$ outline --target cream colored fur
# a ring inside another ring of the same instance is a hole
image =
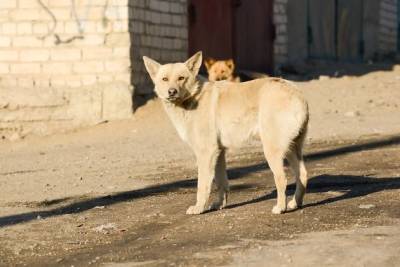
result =
[[[184,63],[178,63],[162,65],[149,58],[144,57],[144,63],[155,85],[155,91],[161,100],[168,115],[181,138],[190,145],[196,155],[198,168],[198,187],[196,204],[188,208],[186,214],[199,214],[211,209],[224,208],[227,202],[228,184],[225,159],[225,151],[229,148],[239,146],[254,135],[258,135],[262,140],[264,153],[274,177],[277,190],[277,202],[271,211],[276,214],[295,209],[302,205],[307,183],[307,173],[303,161],[302,148],[307,128],[308,118],[308,107],[306,101],[293,83],[277,78],[271,78],[259,79],[243,83],[236,83],[225,81],[200,83],[196,77],[202,62],[202,54],[199,52]],[[284,158],[288,160],[296,179],[296,191],[292,200],[288,204],[286,200],[286,192],[287,180],[284,170]],[[207,204],[214,180],[218,189],[218,200],[208,208]],[[169,94],[176,90],[175,96]]]

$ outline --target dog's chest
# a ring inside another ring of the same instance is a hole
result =
[[[185,117],[185,113],[177,111],[173,112],[168,112],[169,117],[175,128],[179,136],[183,141],[187,142],[188,140],[187,136],[188,120],[186,115]]]

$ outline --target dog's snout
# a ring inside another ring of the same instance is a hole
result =
[[[170,97],[175,96],[176,96],[178,92],[177,89],[173,88],[169,88],[171,89],[168,89],[168,94]]]

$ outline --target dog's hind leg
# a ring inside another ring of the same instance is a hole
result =
[[[307,125],[308,117],[299,134],[292,143],[291,148],[286,157],[292,170],[296,180],[296,189],[295,194],[292,200],[288,204],[288,209],[291,210],[297,209],[297,208],[302,206],[304,196],[306,191],[308,179],[306,170],[303,158],[303,146],[307,131]]]
[[[295,151],[290,151],[287,155],[287,159],[292,170],[296,181],[296,186],[295,195],[294,195],[292,200],[290,200],[287,206],[288,210],[294,210],[302,206],[303,200],[307,185],[307,173],[301,153],[300,154]]]
[[[225,151],[221,151],[216,165],[215,178],[215,182],[217,187],[218,193],[218,200],[213,203],[210,207],[211,210],[220,209],[224,208],[226,206],[227,202],[227,196],[229,189],[229,184],[227,176],[226,168]]]
[[[216,170],[217,161],[221,150],[217,149],[213,151],[201,151],[201,153],[197,153],[198,169],[198,177],[197,200],[195,206],[191,206],[187,209],[186,214],[200,214],[205,212],[208,199],[210,195],[212,183],[215,176]]]
[[[286,194],[287,180],[284,169],[284,161],[285,149],[281,149],[280,147],[275,145],[271,140],[264,140],[267,138],[263,138],[263,145],[264,153],[270,168],[274,176],[275,183],[277,191],[277,204],[273,208],[271,213],[278,214],[282,213],[286,211]]]

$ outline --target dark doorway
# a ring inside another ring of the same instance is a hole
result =
[[[202,49],[205,57],[213,57],[219,59],[225,59],[232,58],[236,61],[237,69],[271,73],[273,68],[273,46],[274,30],[272,20],[273,16],[272,7],[272,0],[190,0],[188,8],[189,20],[189,53],[192,54]]]

